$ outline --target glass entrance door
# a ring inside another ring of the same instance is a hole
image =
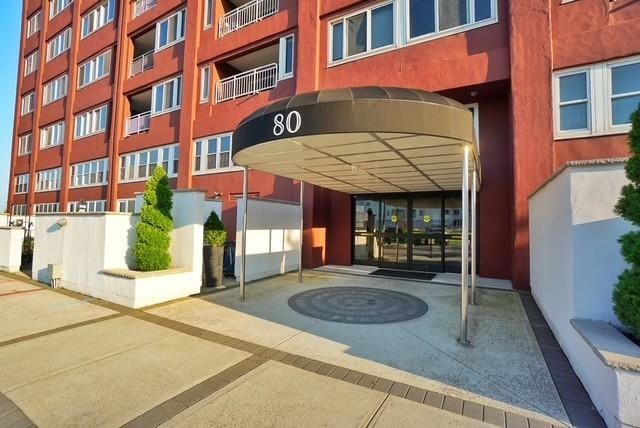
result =
[[[363,264],[389,268],[406,269],[427,272],[459,272],[461,256],[461,203],[459,194],[432,193],[428,194],[412,194],[397,196],[380,195],[363,197],[356,197],[354,219],[354,264]]]

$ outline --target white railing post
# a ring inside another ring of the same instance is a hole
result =
[[[150,129],[150,123],[151,111],[132,116],[127,119],[127,136],[137,134]]]
[[[258,93],[272,88],[277,85],[278,65],[274,63],[266,66],[256,68],[221,80],[216,83],[216,103],[238,98],[247,95]]]

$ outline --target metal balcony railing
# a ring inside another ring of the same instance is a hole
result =
[[[216,103],[223,102],[247,95],[256,93],[270,89],[276,86],[278,79],[278,65],[274,63],[268,65],[256,68],[230,77],[217,82],[216,87]]]
[[[152,8],[156,6],[157,2],[157,0],[137,0],[134,2],[133,13],[133,18],[135,18],[143,14]]]
[[[219,38],[223,36],[247,26],[278,12],[279,8],[279,0],[253,0],[227,13],[219,19]]]
[[[127,136],[137,134],[149,130],[150,128],[151,111],[143,113],[129,117],[127,121]]]
[[[132,76],[139,74],[154,67],[154,51],[150,51],[132,60],[130,74]]]

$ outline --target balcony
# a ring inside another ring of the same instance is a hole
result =
[[[274,88],[277,84],[278,80],[278,65],[275,63],[256,68],[224,79],[217,82],[216,87],[216,103],[222,102],[253,94]]]
[[[130,65],[130,76],[134,76],[150,69],[154,68],[154,55],[156,30],[155,32],[155,25],[153,28],[133,40],[133,59]]]
[[[157,0],[136,0],[133,5],[132,9],[133,13],[133,19],[143,14],[157,5]]]
[[[130,109],[130,116],[127,120],[126,125],[126,136],[134,135],[149,131],[150,127],[152,90],[148,89],[149,90],[128,97]]]
[[[267,17],[277,13],[279,10],[279,0],[252,0],[226,12],[219,20],[219,32],[218,36],[221,38],[226,35],[239,30],[247,26],[257,22]]]

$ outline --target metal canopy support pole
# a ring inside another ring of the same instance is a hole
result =
[[[478,277],[477,272],[477,190],[477,180],[478,182],[477,170],[473,170],[471,198],[471,304],[476,306],[476,290]]]
[[[242,301],[245,301],[245,288],[246,266],[246,242],[247,224],[248,202],[248,167],[244,167],[243,174],[243,213],[242,228],[241,251],[240,292]]]
[[[462,180],[462,231],[461,254],[461,285],[460,302],[461,306],[460,317],[460,329],[459,340],[461,344],[468,344],[467,330],[468,318],[468,271],[469,253],[468,255],[469,241],[468,237],[469,229],[469,223],[468,219],[469,215],[469,146],[465,145],[463,151]]]
[[[302,272],[303,268],[302,264],[303,260],[303,243],[304,221],[304,207],[303,203],[304,193],[304,181],[300,181],[300,200],[299,204],[300,208],[300,220],[299,243],[298,247],[299,253],[299,262],[298,279],[299,283],[303,283],[303,279]]]

